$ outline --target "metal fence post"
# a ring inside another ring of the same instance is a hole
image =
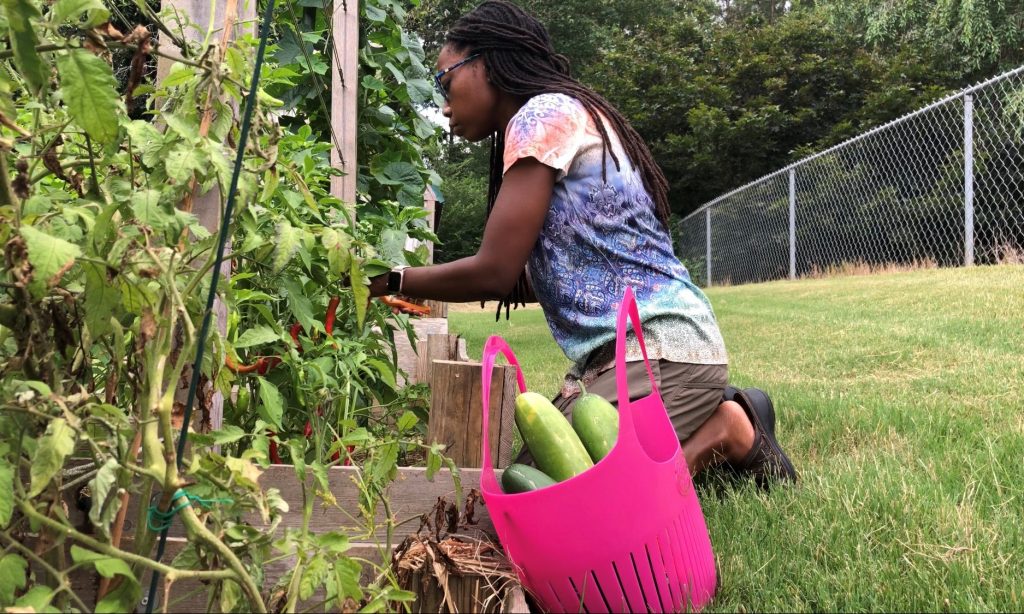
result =
[[[795,168],[791,168],[789,172],[789,245],[790,267],[790,279],[796,279],[796,246],[795,225],[796,191]]]
[[[705,212],[706,248],[706,287],[710,287],[712,284],[712,268],[711,233],[711,209],[709,206]]]
[[[964,204],[965,216],[964,220],[965,232],[965,266],[972,266],[974,261],[974,198],[973,153],[974,146],[973,139],[973,96],[970,92],[964,95]]]

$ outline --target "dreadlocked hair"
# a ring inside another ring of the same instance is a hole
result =
[[[505,0],[488,0],[458,20],[446,35],[445,43],[460,51],[479,54],[485,63],[490,81],[498,90],[525,100],[540,94],[557,93],[566,95],[578,100],[593,119],[601,136],[605,164],[602,168],[602,178],[606,180],[606,166],[609,156],[619,171],[621,165],[610,145],[604,118],[616,133],[629,160],[640,174],[645,188],[654,201],[656,215],[667,231],[669,224],[668,183],[645,143],[621,113],[601,96],[569,75],[569,59],[555,51],[547,31],[539,21],[514,4]],[[487,211],[489,217],[502,182],[504,134],[499,131],[492,136]],[[527,283],[525,271],[510,294],[498,306],[497,318],[504,306],[507,319],[510,306],[525,305]]]

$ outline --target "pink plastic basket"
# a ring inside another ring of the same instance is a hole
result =
[[[627,288],[618,316],[616,362],[620,425],[617,443],[605,458],[583,474],[544,489],[511,495],[503,493],[493,470],[487,434],[490,382],[496,356],[500,351],[517,370],[519,390],[527,390],[520,366],[506,342],[498,336],[489,337],[483,353],[483,468],[480,488],[500,540],[521,581],[546,612],[630,612],[698,610],[714,595],[717,580],[714,558],[703,514],[676,436],[653,378],[640,330],[640,321],[633,291]],[[651,378],[652,394],[631,403],[625,373],[625,345],[627,317],[631,318]]]

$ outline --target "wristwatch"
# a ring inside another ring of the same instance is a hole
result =
[[[387,291],[393,293],[401,293],[404,274],[404,270],[408,268],[408,265],[401,265],[394,268],[388,273],[387,282]]]

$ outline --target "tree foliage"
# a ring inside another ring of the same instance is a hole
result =
[[[1024,63],[1024,3],[1020,0],[852,0],[805,0],[800,2],[679,0],[638,6],[631,2],[564,3],[521,2],[548,24],[556,49],[570,57],[575,75],[618,106],[647,141],[670,182],[673,211],[682,216],[715,197],[808,155],[896,118],[956,90]],[[432,52],[453,20],[477,3],[472,0],[426,0],[412,16]],[[460,188],[446,204],[449,211],[462,210]],[[449,246],[451,253],[465,253],[469,247]],[[464,186],[469,179],[461,174],[457,183]]]

